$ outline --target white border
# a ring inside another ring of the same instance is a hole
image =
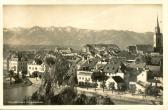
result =
[[[3,4],[162,4],[164,0],[1,0]]]
[[[1,43],[0,47],[0,62],[1,60],[0,67],[0,108],[7,109],[65,109],[84,109],[82,110],[91,109],[100,109],[105,110],[103,109],[122,110],[146,110],[144,109],[153,110],[167,110],[168,108],[168,70],[167,66],[168,62],[167,63],[168,55],[166,48],[168,45],[166,42],[168,41],[168,0],[2,0],[0,5],[0,39]],[[66,4],[91,4],[162,4],[163,6],[163,41],[164,47],[163,54],[164,58],[163,63],[164,72],[163,70],[164,80],[164,94],[163,105],[82,105],[40,105],[42,106],[37,105],[29,106],[31,105],[23,106],[19,105],[11,106],[13,105],[7,106],[8,105],[3,105],[3,68],[3,59],[2,55],[3,51],[3,24],[2,20],[3,16],[2,5],[29,5],[27,4],[31,5],[35,4],[36,5],[44,5],[49,4],[47,5]]]

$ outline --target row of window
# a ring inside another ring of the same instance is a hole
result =
[[[27,63],[25,62],[20,62],[21,65],[27,65]]]
[[[29,70],[38,70],[38,68],[36,67],[29,67]],[[42,66],[41,71],[44,71],[44,68]]]
[[[84,77],[79,77],[79,79],[90,81],[90,78]]]
[[[29,69],[36,70],[37,70],[37,67],[29,67]]]
[[[27,69],[26,66],[21,66],[20,69],[22,70],[26,70]]]

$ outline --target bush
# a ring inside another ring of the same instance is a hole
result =
[[[86,104],[91,105],[96,105],[97,103],[97,98],[95,96],[91,96],[88,100],[88,103]]]
[[[97,104],[102,105],[114,105],[114,103],[110,98],[106,96],[107,97],[99,96],[97,100]]]
[[[38,96],[37,91],[33,93],[31,97],[32,100],[38,100]]]
[[[78,105],[83,105],[87,104],[87,96],[84,94],[79,94],[74,100],[73,104]]]
[[[73,104],[73,100],[76,96],[76,93],[73,88],[68,87],[64,89],[63,89],[60,93],[52,97],[51,98],[51,104],[57,104],[62,105]]]

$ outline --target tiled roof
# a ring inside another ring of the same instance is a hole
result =
[[[150,70],[154,73],[160,73],[160,66],[147,65],[146,68],[150,68],[148,69]]]
[[[116,83],[124,83],[124,80],[119,76],[114,76],[112,77]]]
[[[78,75],[89,76],[93,75],[92,74],[92,72],[82,71],[78,73]]]
[[[146,84],[143,82],[139,81],[136,83],[145,88]]]
[[[120,65],[120,63],[116,62],[110,62],[106,65],[105,66],[103,70],[105,73],[116,73],[116,72],[118,69]]]
[[[136,63],[132,62],[134,63],[130,63],[126,66],[128,67],[133,68],[144,68],[146,65],[146,63]]]
[[[94,68],[98,61],[98,59],[96,58],[92,58],[94,59],[90,59],[83,64],[82,66],[83,67],[81,68],[86,67],[90,70]]]
[[[105,66],[103,70],[105,73],[114,73],[118,72],[119,67],[121,66],[122,60],[123,59],[114,58],[110,60]]]

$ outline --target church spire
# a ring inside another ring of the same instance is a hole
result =
[[[158,17],[157,15],[157,24],[156,29],[156,33],[160,33],[160,29]]]

